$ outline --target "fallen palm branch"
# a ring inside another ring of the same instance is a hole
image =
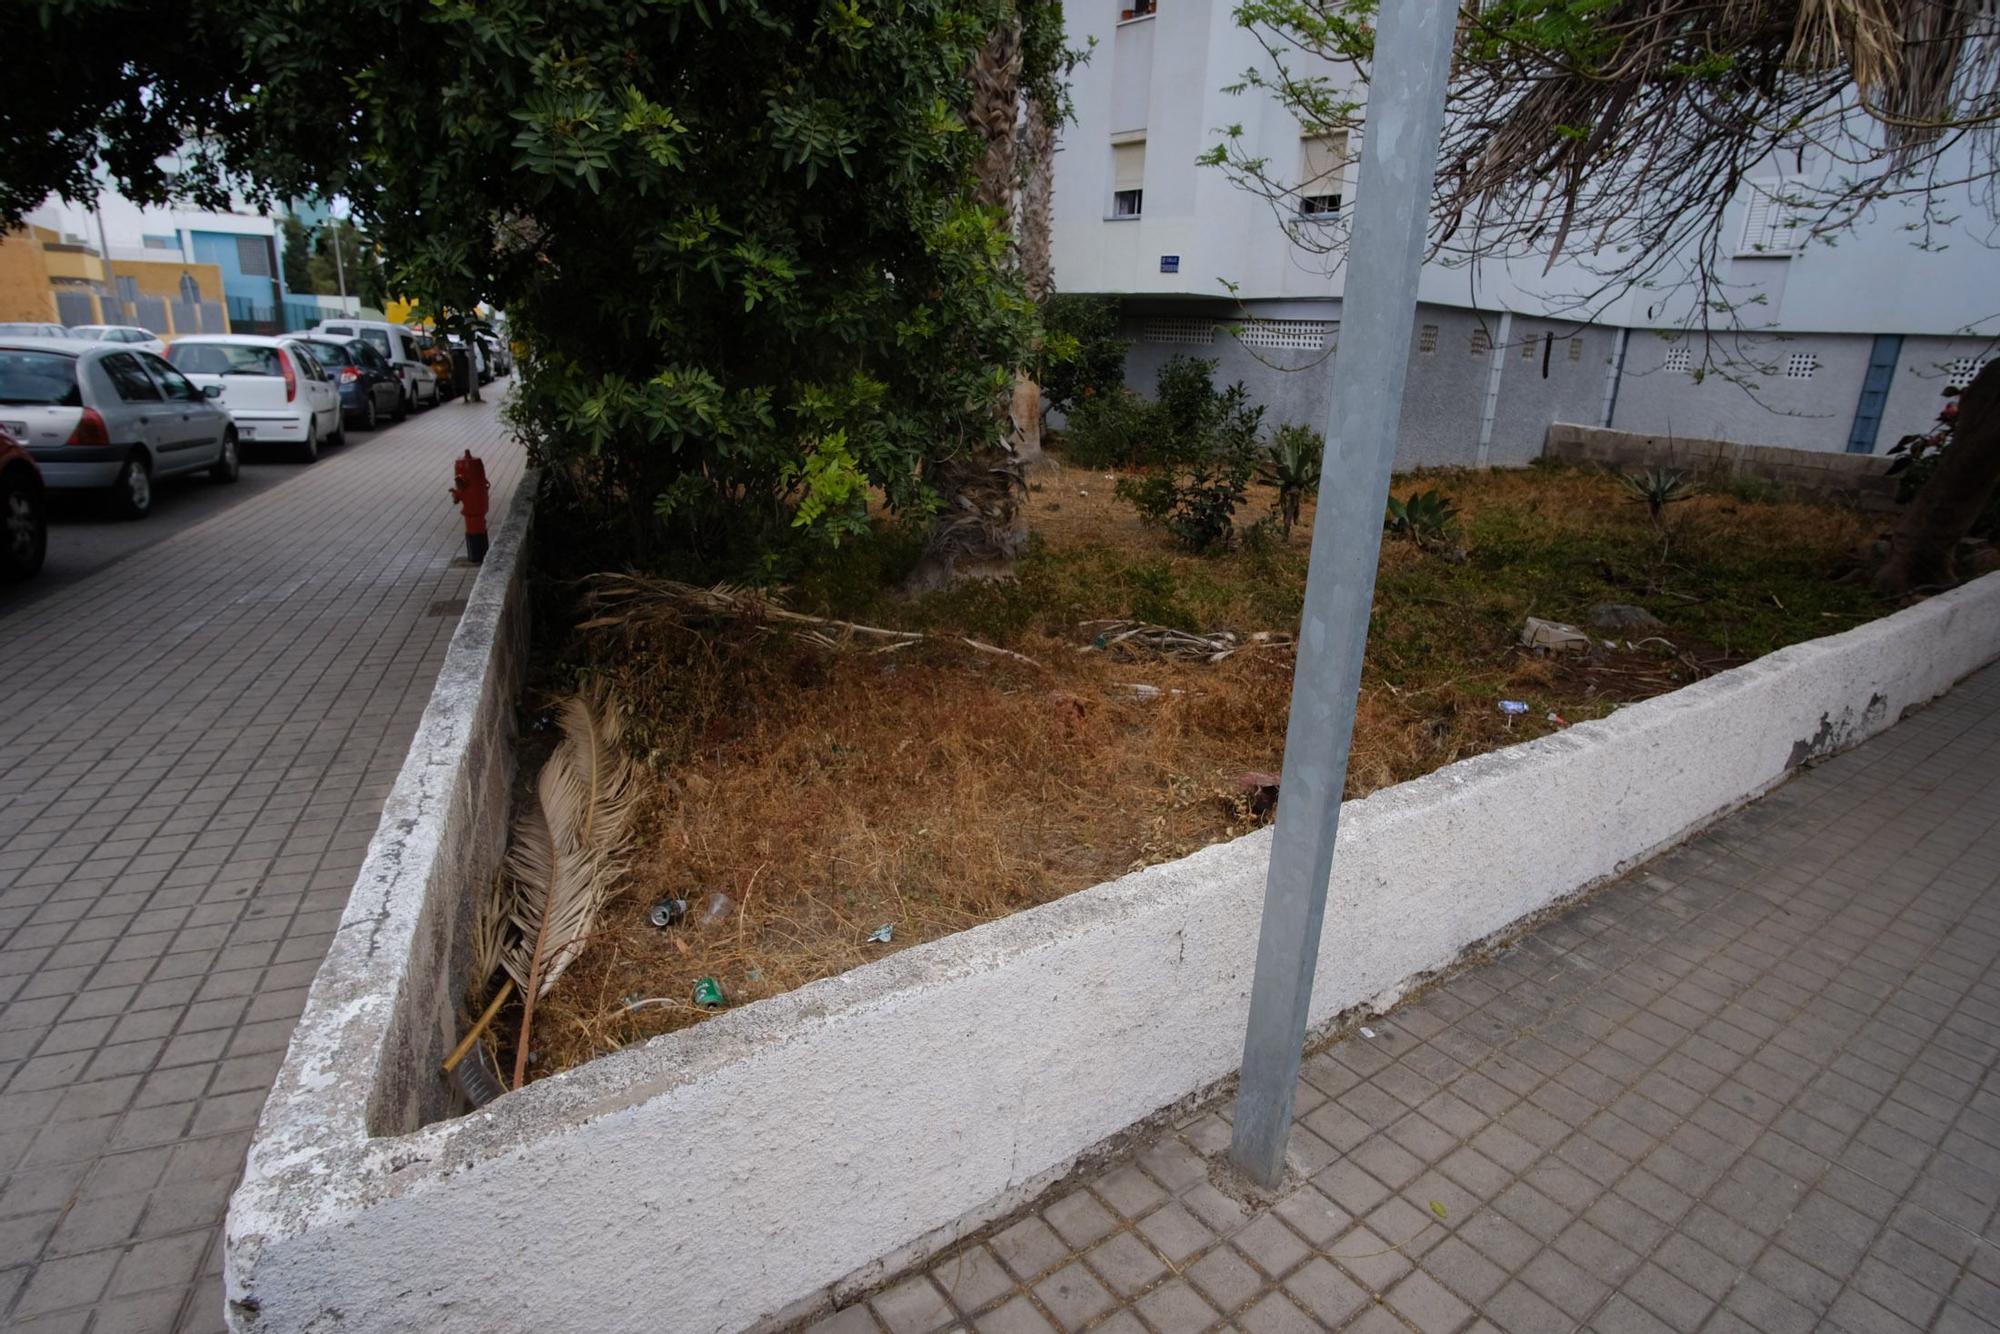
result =
[[[597,917],[628,864],[632,818],[642,791],[638,768],[622,750],[623,715],[601,690],[568,696],[557,709],[562,737],[542,769],[528,806],[516,820],[503,876],[482,908],[475,939],[475,968],[482,983],[499,970],[507,975],[476,1024],[444,1064],[449,1074],[463,1062],[513,990],[522,996],[522,1015],[511,1087],[519,1087],[525,1079],[536,1005],[584,948]]]
[[[577,625],[578,630],[632,627],[650,624],[684,628],[697,619],[732,620],[766,633],[777,633],[833,652],[866,643],[872,652],[891,652],[922,643],[953,643],[1040,669],[1043,665],[1031,657],[968,636],[900,630],[796,612],[761,590],[721,584],[705,588],[658,577],[606,572],[583,579],[585,603],[597,614]]]
[[[1246,636],[1227,631],[1202,634],[1149,623],[1121,620],[1097,620],[1078,623],[1092,639],[1083,651],[1111,651],[1125,656],[1143,652],[1147,655],[1218,663],[1237,653],[1262,649],[1289,649],[1296,643],[1291,635],[1260,631]]]

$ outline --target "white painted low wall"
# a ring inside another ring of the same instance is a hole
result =
[[[537,1083],[465,1118],[370,1139],[363,1086],[385,1049],[390,994],[423,990],[406,965],[416,908],[394,896],[450,892],[417,864],[350,904],[341,939],[366,935],[372,992],[356,991],[354,950],[336,954],[315,986],[228,1220],[228,1289],[237,1329],[728,1331],[801,1310],[833,1286],[869,1281],[885,1256],[905,1261],[1009,1208],[1107,1137],[1230,1074],[1239,1056],[1268,843],[1261,832],[921,947]],[[1312,1013],[1317,1024],[1363,1002],[1384,1000],[1515,920],[1619,872],[1780,781],[1794,765],[1864,739],[2000,654],[2000,574],[1848,633],[1801,645],[1599,721],[1461,763],[1346,806]]]

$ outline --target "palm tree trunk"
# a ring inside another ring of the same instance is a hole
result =
[[[931,591],[959,577],[1005,576],[1026,545],[1023,462],[1020,450],[1020,377],[1011,400],[993,404],[994,430],[989,438],[927,468],[927,480],[943,502],[923,556],[905,586],[911,592]],[[1006,227],[1012,228],[1017,187],[1017,125],[1020,114],[1021,29],[1012,15],[995,30],[970,71],[973,93],[969,120],[985,144],[974,192],[975,202],[999,212]],[[1039,452],[1039,393],[1034,394],[1035,448]]]

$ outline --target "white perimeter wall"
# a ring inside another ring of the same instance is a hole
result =
[[[863,1283],[1013,1206],[1107,1137],[1229,1075],[1239,1059],[1268,841],[1262,832],[933,943],[537,1083],[470,1116],[379,1139],[366,1133],[369,1075],[388,1048],[394,1015],[453,983],[409,964],[442,952],[417,940],[418,922],[456,916],[406,899],[451,892],[424,847],[436,838],[385,824],[385,837],[405,838],[406,863],[351,903],[338,939],[369,943],[332,958],[316,983],[230,1212],[227,1240],[231,1319],[236,1329],[728,1331],[801,1310],[835,1286]],[[1874,623],[1810,643],[1546,738],[1469,760],[1346,806],[1311,1016],[1320,1026],[1356,1005],[1379,1005],[1513,921],[1617,873],[1783,779],[1795,764],[1861,740],[2000,654],[2000,575]]]

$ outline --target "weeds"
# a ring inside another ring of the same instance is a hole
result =
[[[1277,489],[1276,506],[1282,533],[1288,536],[1298,521],[1304,500],[1316,495],[1320,482],[1325,442],[1319,433],[1304,425],[1286,424],[1277,429],[1259,465],[1258,478]]]

